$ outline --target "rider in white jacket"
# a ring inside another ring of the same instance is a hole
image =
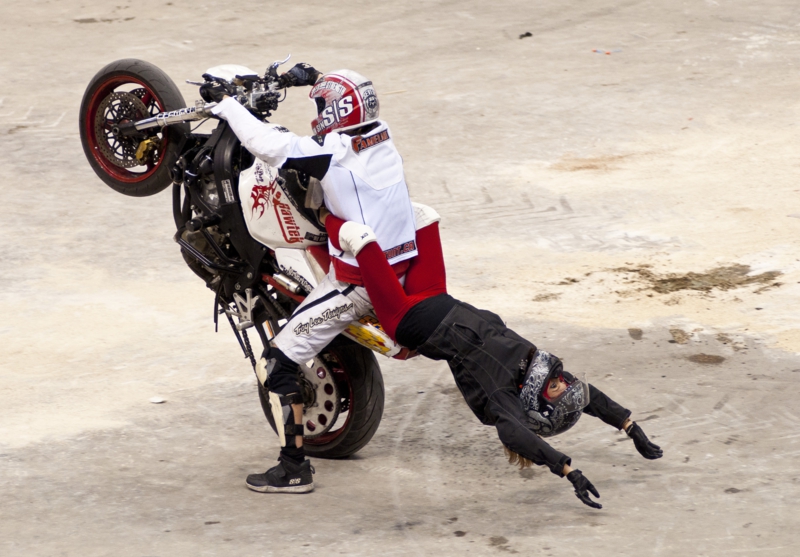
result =
[[[320,181],[324,195],[324,204],[336,217],[370,226],[395,273],[401,281],[410,259],[417,255],[414,215],[404,177],[402,160],[394,145],[388,125],[378,119],[379,103],[372,83],[353,71],[343,70],[322,75],[307,64],[299,64],[281,77],[288,86],[313,85],[309,96],[316,103],[318,116],[311,124],[316,135],[300,137],[280,126],[261,122],[233,98],[226,97],[224,89],[209,85],[200,88],[205,100],[221,101],[213,110],[214,114],[226,120],[241,142],[251,153],[271,166],[294,169]],[[271,405],[282,408],[283,420],[275,419],[282,447],[278,465],[264,473],[247,476],[247,487],[260,492],[307,492],[313,490],[313,470],[303,451],[302,398],[297,376],[297,365],[309,361],[351,322],[367,313],[373,307],[362,282],[356,259],[328,243],[333,263],[330,273],[297,309],[258,362],[257,371],[260,380],[268,385]]]

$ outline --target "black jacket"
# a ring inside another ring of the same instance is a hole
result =
[[[423,300],[404,316],[397,329],[397,339],[412,336],[409,331],[433,331],[424,343],[416,347],[419,353],[429,358],[448,362],[457,385],[470,408],[482,423],[495,426],[502,443],[511,450],[539,465],[547,465],[554,474],[561,476],[564,465],[571,463],[571,459],[552,447],[533,431],[519,395],[521,381],[536,346],[506,327],[497,315],[443,295],[453,302],[444,300],[439,296]],[[584,411],[619,429],[630,412],[610,399],[595,387],[590,386],[590,402]],[[440,316],[443,301],[450,305],[450,309],[442,319],[430,320],[431,315]],[[428,304],[437,311],[425,312]]]

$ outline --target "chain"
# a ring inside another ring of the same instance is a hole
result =
[[[269,303],[274,310],[277,314],[279,318],[283,318],[288,319],[290,315],[276,300],[272,297],[270,292],[262,287],[259,287],[259,290],[262,295],[262,298],[265,303]]]
[[[256,362],[246,330],[241,331],[246,349],[245,352],[246,357],[248,357],[254,370],[256,366]]]

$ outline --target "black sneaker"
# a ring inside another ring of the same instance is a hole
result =
[[[308,459],[298,465],[283,457],[278,457],[279,464],[262,474],[252,474],[247,477],[246,482],[247,487],[254,491],[265,493],[304,493],[312,491],[314,487],[312,474],[316,472]]]

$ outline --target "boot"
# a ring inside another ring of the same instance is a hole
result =
[[[314,489],[313,479],[312,475],[315,471],[309,460],[304,460],[299,464],[282,455],[278,458],[279,464],[262,474],[252,474],[247,477],[246,484],[248,488],[254,491],[265,493],[307,493]]]

